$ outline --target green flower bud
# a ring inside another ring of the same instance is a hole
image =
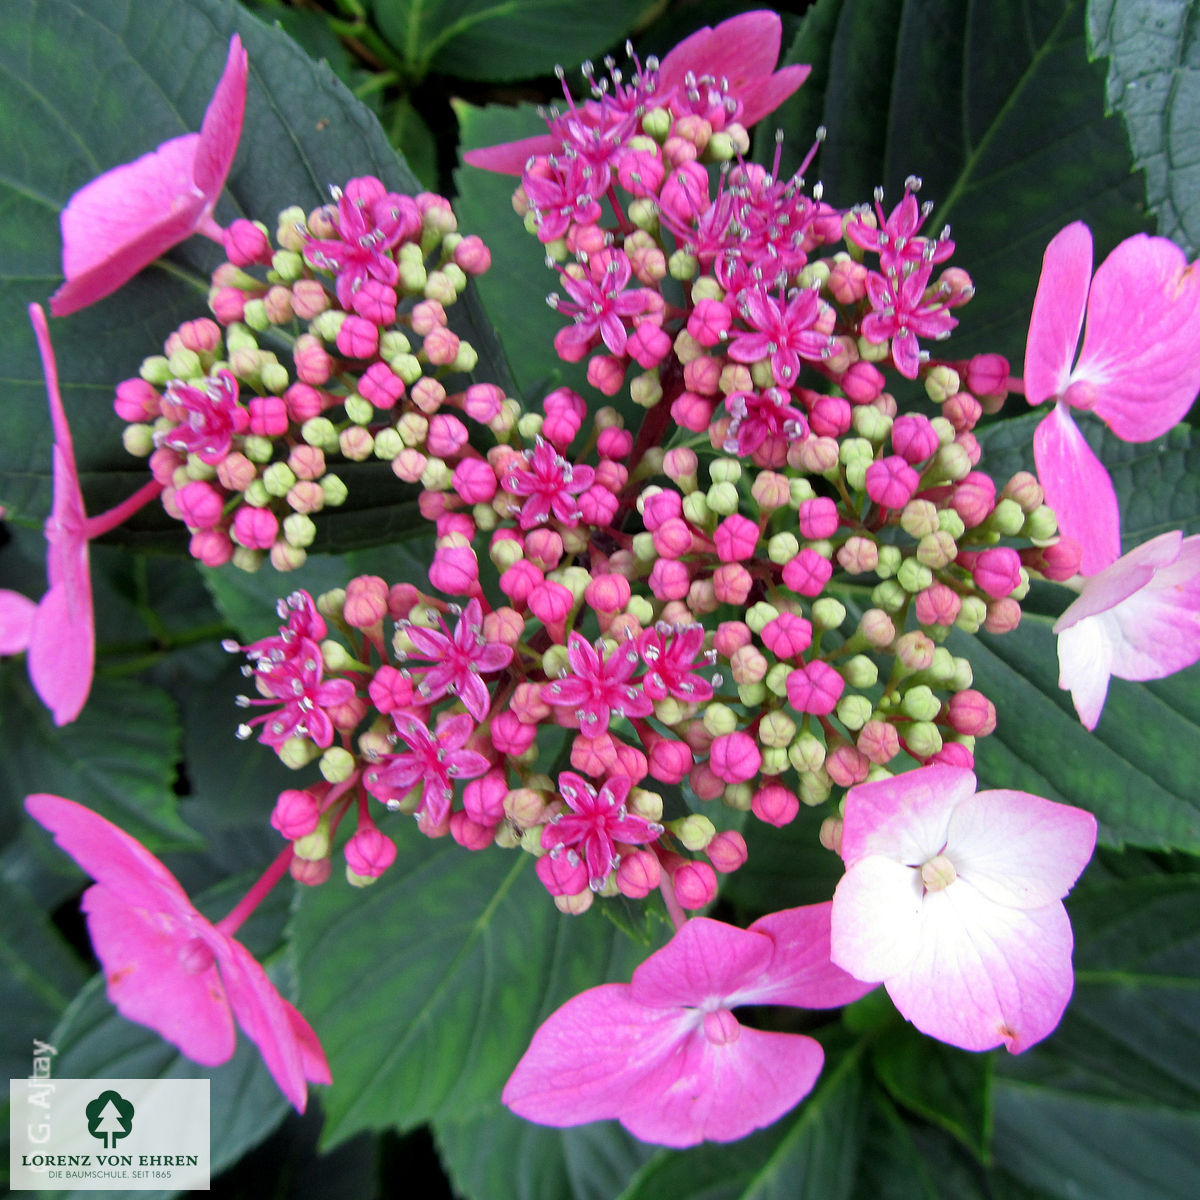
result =
[[[397,257],[399,269],[399,288],[408,295],[423,294],[428,277],[424,261],[424,251],[417,243],[406,243],[400,247]]]
[[[267,313],[265,302],[262,298],[254,298],[244,303],[242,320],[247,326],[256,331],[263,331],[270,327],[271,323]]]
[[[348,489],[339,476],[332,474],[326,474],[319,482],[323,492],[325,507],[337,507],[344,503],[348,496]]]
[[[309,322],[309,331],[323,341],[330,344],[335,343],[343,323],[348,314],[341,310],[330,309],[320,313]]]
[[[792,559],[799,553],[800,547],[799,541],[795,535],[789,532],[773,535],[767,542],[767,552],[769,560],[778,565],[784,565]]]
[[[668,696],[654,702],[654,716],[663,724],[675,728],[687,719],[687,711],[681,703],[673,697]]]
[[[742,473],[742,466],[736,459],[728,458],[719,458],[712,461],[708,468],[710,477],[713,483],[736,483],[740,480]]]
[[[303,209],[298,206],[291,206],[281,211],[278,217],[275,239],[276,243],[293,251],[303,250],[307,229],[307,215]]]
[[[915,721],[924,722],[932,721],[941,709],[941,702],[929,687],[923,684],[910,687],[905,691],[901,703],[901,711]]]
[[[216,470],[213,465],[205,463],[196,456],[189,454],[184,471],[189,480],[202,481],[208,481],[216,478]]]
[[[765,358],[750,365],[751,380],[756,389],[765,390],[776,385],[773,369],[769,360]]]
[[[766,776],[778,776],[788,769],[789,765],[786,747],[764,747],[761,751],[760,773]]]
[[[699,269],[699,260],[691,254],[683,250],[677,250],[668,257],[667,265],[669,274],[673,279],[685,283],[695,277]]]
[[[713,701],[706,706],[703,716],[703,726],[714,738],[734,732],[738,725],[738,716],[725,704]]]
[[[346,598],[346,592],[344,588],[335,588],[318,595],[315,602],[318,611],[329,620],[340,621],[342,617]]]
[[[874,661],[865,655],[858,654],[852,657],[841,668],[844,679],[850,687],[858,689],[867,689],[873,687],[878,681],[878,668]]]
[[[139,374],[144,380],[157,387],[165,386],[174,376],[167,358],[161,355],[157,355],[145,358],[139,369]]]
[[[302,438],[307,444],[318,447],[323,450],[330,453],[337,451],[339,447],[338,433],[331,420],[323,416],[317,416],[309,419],[302,424],[300,432]]]
[[[542,660],[543,671],[548,679],[556,679],[563,673],[569,671],[569,665],[566,647],[560,644],[556,644],[551,646],[543,653]]]
[[[826,772],[822,771],[799,775],[798,795],[802,803],[809,807],[816,807],[822,805],[828,800],[832,787],[832,781]]]
[[[738,697],[741,703],[748,707],[758,707],[767,699],[767,685],[763,682],[748,682],[737,686]]]
[[[931,501],[923,499],[913,499],[906,504],[900,514],[900,524],[904,531],[914,538],[919,539],[928,535],[938,529],[938,509]]]
[[[944,480],[955,482],[963,479],[970,473],[972,466],[966,449],[957,443],[951,443],[941,447],[936,454],[935,459],[939,473]]]
[[[960,377],[953,368],[943,365],[938,365],[930,370],[925,378],[925,387],[928,397],[935,403],[940,404],[959,392],[961,385]]]
[[[291,513],[282,522],[284,537],[288,544],[297,548],[307,548],[315,540],[316,532],[316,525],[307,515],[296,513]]]
[[[982,626],[987,616],[986,602],[979,596],[972,595],[963,597],[962,607],[955,623],[955,627],[967,633],[976,633]]]
[[[880,446],[890,434],[893,419],[870,404],[854,406],[852,418],[852,427],[857,433],[875,446]]]
[[[938,646],[934,652],[933,661],[927,672],[928,677],[936,684],[945,685],[953,678],[955,671],[955,660],[953,655],[942,646]]]
[[[906,558],[901,564],[896,577],[897,581],[906,592],[914,595],[931,585],[933,581],[933,575],[930,569],[914,558]]]
[[[820,630],[833,630],[839,628],[846,619],[846,608],[841,602],[832,597],[822,597],[814,602],[812,606],[812,616],[814,627]]]
[[[283,249],[275,253],[272,258],[271,270],[281,283],[290,284],[301,278],[304,270],[304,262],[301,254],[289,249]]]
[[[871,718],[873,710],[873,705],[867,697],[857,694],[849,694],[843,696],[837,705],[836,712],[838,719],[847,730],[854,732],[861,730]]]
[[[329,856],[331,848],[330,813],[322,815],[317,827],[312,833],[294,841],[293,846],[296,857],[308,861],[319,861]]]
[[[716,829],[713,823],[706,815],[692,813],[688,816],[668,823],[667,827],[689,851],[696,852],[704,850],[716,835]]]
[[[634,403],[643,408],[652,408],[659,403],[663,395],[660,378],[656,368],[637,375],[630,380],[630,395]]]
[[[826,748],[823,742],[810,732],[803,732],[797,736],[788,748],[789,760],[795,769],[803,775],[819,771],[823,766],[826,755]]]
[[[661,794],[639,787],[634,787],[630,792],[627,802],[627,807],[629,812],[648,821],[658,822],[662,820],[664,802]]]
[[[957,512],[952,509],[939,510],[938,517],[938,529],[957,541],[964,536],[966,529],[964,522]]]
[[[1010,594],[1011,598],[1019,602],[1027,596],[1030,586],[1030,577],[1026,569],[1022,567],[1020,570],[1020,581],[1018,585]]]
[[[944,417],[939,416],[931,419],[931,424],[938,437],[941,446],[945,446],[955,441],[956,432],[951,422]]]
[[[963,657],[954,657],[953,662],[953,672],[947,681],[948,689],[956,693],[971,687],[973,683],[973,670],[969,660]]]
[[[285,462],[275,462],[266,467],[262,475],[262,483],[269,495],[282,499],[295,484],[297,480],[295,475]]]
[[[754,791],[748,783],[727,785],[722,796],[722,801],[725,806],[735,811],[747,812],[751,810]]]
[[[363,426],[369,425],[376,415],[372,404],[360,395],[356,393],[352,393],[344,399],[344,406],[347,417],[356,425]]]
[[[197,353],[189,349],[181,347],[173,352],[168,359],[168,365],[174,378],[185,380],[197,379],[203,377],[205,373],[200,357]]]
[[[807,264],[797,278],[796,286],[801,289],[823,286],[830,276],[830,266],[828,260],[819,259]]]
[[[474,371],[478,364],[479,356],[475,348],[467,341],[461,339],[457,355],[449,366],[452,371],[463,374],[469,374]]]
[[[1026,521],[1026,516],[1018,503],[1011,499],[1003,498],[998,501],[987,521],[988,528],[997,532],[1003,536],[1014,537],[1021,534]]]
[[[857,343],[858,354],[860,359],[867,362],[882,362],[890,355],[890,343],[886,341],[879,343],[872,343],[864,337],[859,337]]]
[[[400,436],[394,428],[388,427],[375,434],[373,441],[373,452],[376,457],[384,461],[391,461],[397,457],[405,447]]]
[[[903,559],[903,554],[899,547],[891,545],[880,545],[878,549],[878,562],[876,568],[876,574],[883,580],[889,579],[897,574]]]
[[[816,492],[808,479],[798,477],[789,479],[789,507],[796,509],[807,500],[815,498]]]
[[[918,758],[927,758],[941,750],[943,745],[943,741],[937,726],[929,722],[915,721],[908,725],[905,731],[905,740],[912,755]]]
[[[725,299],[726,293],[716,278],[711,275],[706,275],[697,279],[691,289],[691,298],[694,306],[702,300],[707,299],[721,301]]]
[[[634,535],[631,541],[631,550],[636,560],[640,563],[653,563],[657,558],[657,551],[654,545],[653,536],[650,532],[644,531]]]
[[[446,462],[439,458],[430,457],[420,477],[421,484],[427,491],[441,492],[448,491],[451,487],[453,472]]]
[[[745,622],[755,634],[759,634],[769,622],[779,617],[779,611],[774,606],[764,601],[760,601],[751,606],[745,616]]]
[[[243,492],[244,502],[255,508],[264,508],[269,506],[272,498],[261,478],[255,478]]]
[[[709,510],[723,516],[727,516],[737,512],[739,505],[739,495],[736,484],[729,482],[718,482],[711,486],[706,495],[706,500]]]
[[[886,613],[893,614],[902,610],[908,602],[908,594],[902,586],[894,580],[884,580],[871,591],[871,601],[873,606],[882,610]]]
[[[762,747],[779,748],[787,748],[795,736],[796,730],[796,723],[782,711],[775,710],[764,714],[758,729],[758,741]]]
[[[874,460],[874,447],[865,438],[857,437],[852,438],[848,437],[841,442],[839,452],[839,458],[844,467],[861,460],[868,464]]]
[[[524,413],[517,422],[517,432],[523,439],[532,440],[540,434],[544,418],[540,413]]]
[[[658,208],[654,201],[649,197],[638,197],[627,204],[626,213],[631,223],[637,228],[652,233],[656,233],[660,227]]]
[[[139,423],[126,426],[122,435],[122,439],[125,450],[132,455],[138,457],[147,457],[155,451],[154,432],[153,427],[146,424]]]
[[[769,670],[764,682],[767,689],[775,695],[781,697],[787,697],[787,680],[793,668],[785,663],[777,663]]]
[[[958,548],[954,538],[944,531],[939,530],[921,538],[916,551],[916,559],[919,564],[934,570],[938,570],[954,562],[958,552]],[[903,577],[903,567],[900,575]]]
[[[1053,510],[1047,506],[1041,505],[1028,514],[1020,531],[1022,535],[1036,542],[1048,541],[1056,536],[1058,532],[1058,524]]]
[[[682,511],[684,519],[702,528],[707,527],[713,514],[709,508],[706,495],[699,491],[693,491],[683,498]]]
[[[386,360],[390,368],[406,385],[411,386],[419,380],[423,373],[423,368],[418,358],[410,353],[399,353]]]
[[[280,395],[287,389],[290,383],[290,379],[286,368],[277,361],[264,363],[261,369],[260,376],[264,390],[275,395]]]
[[[320,748],[306,738],[293,737],[286,740],[277,750],[277,754],[281,762],[290,769],[297,770],[309,764],[322,753]],[[324,854],[319,854],[315,857],[324,857]]]

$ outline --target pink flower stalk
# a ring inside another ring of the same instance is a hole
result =
[[[418,819],[430,827],[438,827],[447,819],[453,794],[453,780],[471,779],[482,775],[493,765],[482,755],[464,746],[475,730],[475,721],[465,713],[442,721],[435,733],[410,712],[401,710],[392,715],[399,738],[410,749],[382,756],[377,766],[368,768],[363,778],[367,790],[391,808],[398,808],[401,800],[419,784],[422,789],[422,797],[417,810]]]
[[[489,642],[482,631],[482,609],[478,599],[472,599],[459,617],[452,635],[439,617],[440,629],[408,624],[405,631],[414,648],[406,657],[435,660],[436,665],[412,672],[421,676],[416,691],[422,701],[431,703],[448,694],[457,696],[477,722],[485,719],[490,703],[490,695],[480,676],[500,670],[511,662],[514,653],[510,646],[497,642]]]
[[[634,782],[625,775],[615,775],[606,780],[598,790],[578,774],[563,771],[559,776],[559,792],[568,805],[568,811],[556,813],[542,830],[540,843],[549,853],[539,861],[539,878],[548,873],[551,878],[543,880],[551,890],[559,875],[558,860],[562,858],[572,874],[580,863],[585,870],[587,886],[598,892],[622,860],[615,844],[636,845],[654,842],[663,831],[661,825],[628,812],[625,804]]]
[[[413,198],[388,192],[380,180],[369,176],[349,180],[344,190],[335,189],[336,215],[330,218],[338,237],[329,239],[306,238],[304,257],[313,266],[336,274],[335,288],[339,303],[349,312],[353,307],[356,294],[372,279],[388,288],[394,288],[399,278],[399,266],[391,253],[397,246],[418,236],[421,228],[421,215]]]
[[[298,1011],[278,993],[259,963],[231,935],[253,905],[241,905],[215,926],[197,911],[171,872],[136,840],[83,805],[53,795],[39,793],[25,798],[26,810],[95,881],[81,900],[95,952],[104,969],[109,999],[126,1018],[153,1029],[192,1060],[206,1067],[225,1063],[235,1051],[235,1023],[255,1043],[278,1086],[301,1113],[306,1107],[307,1083],[332,1083],[328,1066],[317,1036]],[[256,900],[286,871],[292,852],[289,846],[252,892]]]
[[[1184,539],[1178,530],[1151,539],[1085,581],[1080,595],[1052,627],[1057,636],[1061,687],[1069,690],[1082,724],[1091,731],[1098,724],[1112,676],[1133,681],[1163,678],[1200,660],[1200,536]]]
[[[832,960],[857,978],[884,984],[898,1010],[921,1031],[963,1049],[986,1050],[1002,1044],[1017,1054],[1048,1035],[1056,1027],[1072,991],[1072,929],[1061,901],[1088,862],[1095,845],[1097,823],[1090,813],[1015,790],[976,791],[975,775],[962,767],[935,765],[850,789],[846,797],[841,851],[847,870],[834,895],[832,916]]]
[[[202,461],[211,465],[218,464],[229,454],[234,436],[245,433],[250,424],[250,413],[239,404],[239,385],[233,374],[227,370],[222,370],[198,387],[175,379],[167,385],[164,401],[166,413],[178,421],[178,425],[158,438],[160,444],[185,453],[193,453]]]
[[[1034,302],[1024,368],[1025,395],[1031,405],[1052,399],[1055,406],[1035,431],[1034,448],[1039,477],[1062,533],[1083,546],[1082,572],[1094,575],[1120,557],[1119,512],[1112,481],[1070,416],[1070,407],[1094,411],[1122,441],[1141,442],[1161,436],[1186,415],[1200,387],[1200,346],[1194,334],[1200,319],[1200,276],[1179,248],[1167,239],[1140,234],[1121,242],[1092,276],[1092,236],[1087,226],[1077,221],[1058,233],[1047,248]],[[1078,360],[1072,365],[1086,309],[1086,327]]]
[[[141,158],[107,171],[72,196],[61,216],[65,283],[51,296],[51,313],[66,316],[111,294],[166,251],[197,233],[224,244],[224,233],[211,216],[236,154],[244,112],[248,59],[237,35],[232,36],[225,69],[205,113],[201,131],[168,140]]]
[[[557,453],[552,445],[539,438],[534,449],[524,451],[525,466],[521,465],[520,456],[513,456],[502,486],[514,495],[527,497],[519,512],[519,524],[524,531],[549,521],[552,516],[563,524],[574,527],[580,517],[577,496],[593,484],[595,472],[591,466],[573,464]]]
[[[802,85],[812,68],[799,64],[775,70],[781,47],[782,21],[774,12],[758,11],[735,16],[714,27],[703,27],[673,48],[663,59],[658,69],[658,85],[654,100],[655,106],[669,105],[675,114],[699,113],[718,131],[734,121],[748,128],[776,109]]]
[[[653,701],[631,680],[640,663],[637,644],[630,640],[616,647],[607,657],[602,656],[602,642],[593,647],[579,632],[571,631],[567,643],[567,654],[570,673],[542,688],[542,699],[548,704],[576,709],[582,733],[593,738],[608,730],[612,716],[643,717],[653,712]]]
[[[831,964],[829,956],[829,903],[773,913],[743,930],[702,916],[686,921],[671,941],[634,970],[631,984],[604,984],[570,999],[540,1027],[505,1087],[502,1101],[518,1115],[541,1124],[562,1128],[612,1117],[643,1141],[681,1148],[706,1140],[730,1142],[777,1120],[811,1091],[823,1065],[823,1050],[814,1039],[798,1034],[765,1032],[741,1025],[731,1010],[744,1005],[779,1004],[805,1008],[833,1008],[857,999],[870,989]]]
[[[53,430],[53,505],[45,526],[48,590],[37,605],[17,593],[0,590],[0,653],[9,654],[28,650],[28,668],[33,687],[60,726],[74,721],[85,704],[91,688],[95,662],[95,636],[89,561],[89,541],[116,527],[162,491],[162,485],[152,480],[105,514],[89,518],[85,512],[69,429],[58,385],[57,366],[43,309],[34,303],[28,310],[39,346]]]

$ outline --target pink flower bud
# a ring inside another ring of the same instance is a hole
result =
[[[688,781],[693,791],[700,800],[705,801],[716,799],[723,794],[726,784],[711,768],[708,763],[698,763],[688,772]]]
[[[291,305],[294,316],[304,321],[310,321],[330,307],[330,298],[319,280],[311,279],[299,279],[291,286]]]
[[[378,625],[388,613],[388,585],[382,578],[375,576],[359,576],[350,580],[347,585],[343,614],[348,624],[355,628],[366,630]]]
[[[463,794],[463,809],[472,822],[481,827],[494,826],[504,819],[504,798],[508,790],[503,770],[492,769],[483,776],[467,782]]]
[[[745,732],[736,731],[715,737],[710,748],[709,766],[716,775],[727,783],[741,783],[753,778],[758,772],[762,763],[761,753],[755,740]]]
[[[270,823],[285,839],[292,840],[306,836],[315,830],[319,822],[321,807],[318,798],[307,790],[288,789],[280,792],[270,818]]]
[[[712,902],[716,895],[717,883],[715,872],[707,863],[683,860],[680,866],[672,872],[672,881],[677,899],[681,907],[686,910],[693,910],[701,908]]]
[[[879,396],[885,385],[885,379],[881,371],[872,363],[860,361],[852,364],[839,380],[840,386],[850,400],[857,404],[871,403]]]
[[[273,251],[268,235],[256,224],[246,219],[235,219],[224,232],[224,247],[231,263],[240,268],[254,264],[268,266],[272,263]]]
[[[952,626],[960,613],[962,605],[961,597],[945,584],[936,582],[916,595],[915,609],[918,622],[923,625],[931,625]]]
[[[918,414],[912,414],[897,417],[893,424],[890,437],[894,451],[909,464],[918,464],[931,457],[939,449],[939,438],[930,421],[925,416]]]
[[[290,418],[298,424],[302,424],[306,421],[321,414],[325,407],[325,399],[322,393],[305,383],[295,383],[284,392],[284,399]]]
[[[465,595],[474,593],[478,588],[478,561],[473,549],[469,546],[441,546],[435,552],[428,574],[431,585],[439,590],[451,595]]]
[[[234,547],[227,533],[223,530],[209,529],[194,533],[189,542],[189,554],[198,561],[207,566],[214,567],[223,565],[232,559]]]
[[[820,539],[829,538],[837,531],[839,520],[836,503],[829,497],[818,497],[801,502],[799,509],[799,526],[802,536],[808,539]]]
[[[957,742],[946,742],[940,750],[928,759],[929,764],[936,763],[951,766],[964,768],[969,770],[974,768],[974,757],[970,750],[964,744]]]
[[[572,849],[556,854],[546,854],[538,859],[535,867],[538,877],[551,895],[558,896],[563,895],[570,896],[577,895],[588,887],[588,874],[586,866],[576,851]]]
[[[318,447],[300,443],[292,448],[287,459],[288,467],[298,479],[311,480],[318,480],[325,474],[326,466],[324,452]]]
[[[333,361],[319,338],[309,334],[302,334],[297,338],[292,351],[298,379],[303,383],[314,385],[321,385],[328,381],[333,371]]]
[[[1021,561],[1026,567],[1039,572],[1048,579],[1060,582],[1067,580],[1079,573],[1082,556],[1082,548],[1079,543],[1069,538],[1061,538],[1046,547],[1026,549],[1020,552]]]
[[[721,656],[728,659],[742,646],[749,645],[753,639],[752,631],[742,621],[722,622],[718,627],[714,637],[714,647]]]
[[[866,298],[866,283],[868,271],[864,264],[848,259],[834,261],[831,267],[827,285],[831,293],[840,304],[852,306]]]
[[[286,433],[289,427],[289,421],[286,404],[281,397],[273,395],[251,398],[248,405],[249,417],[249,429],[252,434],[272,438],[281,436]]]
[[[796,711],[816,715],[826,715],[834,710],[844,690],[845,682],[835,669],[822,661],[814,661],[792,671],[787,677],[786,688],[789,702]]]
[[[604,355],[595,355],[588,361],[587,376],[588,383],[606,396],[614,396],[621,390],[625,376],[625,360],[614,356]],[[576,361],[564,356],[559,346],[559,337],[555,338],[555,346],[564,361]]]
[[[850,787],[866,779],[871,765],[867,757],[854,746],[842,741],[828,753],[825,760],[825,768],[833,782],[842,787]]]
[[[690,574],[687,566],[678,560],[659,559],[654,564],[647,582],[653,594],[658,598],[664,600],[682,600],[688,593],[690,585]]]
[[[974,528],[986,520],[993,510],[996,502],[996,489],[993,480],[984,473],[972,471],[954,486],[950,503],[967,528]]]
[[[1001,354],[981,354],[975,356],[967,363],[967,389],[977,396],[999,396],[1005,394],[1010,373],[1010,364]]]
[[[721,521],[713,535],[718,555],[722,562],[743,562],[753,557],[760,535],[758,524],[739,514],[732,514]]]
[[[952,425],[957,432],[965,432],[973,429],[981,417],[983,410],[978,400],[970,392],[961,391],[943,401],[942,414]]]
[[[495,714],[491,724],[491,740],[494,747],[500,753],[518,756],[524,753],[534,742],[538,726],[523,724],[511,710]]]
[[[811,644],[812,636],[811,622],[798,615],[788,612],[784,612],[768,622],[761,631],[761,637],[764,645],[780,660],[786,660],[798,657]]]
[[[874,719],[867,722],[860,731],[856,743],[858,749],[872,764],[885,765],[900,752],[900,741],[897,729],[888,722]]]
[[[368,686],[368,693],[372,704],[380,713],[386,715],[414,704],[413,680],[392,666],[380,666]]]
[[[380,876],[392,865],[396,856],[396,845],[373,825],[359,827],[347,842],[344,849],[347,865],[352,873],[357,876],[371,878]]]
[[[495,840],[495,824],[481,824],[472,819],[465,811],[455,810],[450,813],[449,820],[450,834],[454,841],[470,852],[485,849]]]
[[[177,491],[174,498],[175,505],[183,522],[194,530],[204,530],[213,528],[221,520],[225,498],[224,494],[217,488],[207,482],[193,481]]]
[[[745,604],[753,587],[754,581],[748,570],[739,563],[725,563],[714,571],[712,578],[713,593],[719,603],[740,606]]]
[[[657,737],[648,742],[648,773],[664,783],[679,784],[693,767],[693,757],[691,749],[684,743],[668,737]]]
[[[678,559],[689,553],[693,545],[693,538],[690,528],[681,518],[672,517],[664,521],[655,528],[652,535],[653,543],[656,550],[664,559]]]
[[[704,850],[716,871],[725,874],[736,870],[748,860],[748,850],[745,841],[741,834],[735,831],[724,831],[715,835]]]
[[[1008,596],[1020,583],[1020,559],[1018,553],[1010,547],[993,547],[979,553],[971,569],[975,585],[989,596],[998,599]]]
[[[632,435],[628,430],[610,427],[601,431],[597,440],[597,451],[602,458],[612,460],[627,459],[632,453],[634,443]]]
[[[619,499],[605,487],[596,485],[589,488],[578,496],[578,510],[583,524],[601,527],[609,525],[615,518],[619,509]],[[598,470],[597,479],[601,475]]]
[[[534,588],[542,584],[544,577],[541,571],[522,558],[502,573],[498,581],[501,589],[519,609],[527,606],[530,595]]]
[[[809,412],[809,424],[813,434],[827,438],[838,438],[849,430],[852,420],[852,406],[843,398],[819,394]]]
[[[314,481],[300,480],[287,492],[286,502],[294,511],[304,514],[310,514],[321,510],[324,505],[324,493],[320,484]]]
[[[646,850],[636,850],[622,855],[616,874],[616,883],[621,894],[633,899],[642,899],[659,886],[661,879],[661,867],[653,852]]]
[[[955,435],[954,443],[965,451],[967,459],[971,466],[977,465],[982,455],[982,449],[972,432],[960,432]]]
[[[918,630],[901,635],[895,642],[893,652],[902,665],[911,671],[926,670],[932,665],[936,648],[935,643],[926,635]]]
[[[980,692],[974,689],[964,689],[951,697],[948,703],[948,714],[951,725],[958,734],[977,736],[986,736],[994,731],[996,724],[996,711],[991,701]]]
[[[871,499],[882,507],[898,509],[905,506],[918,488],[919,474],[901,456],[895,455],[873,462],[867,467],[865,475],[865,489]]]
[[[447,327],[437,326],[424,337],[423,348],[424,355],[431,364],[438,366],[450,366],[458,356],[461,345],[459,337]]]
[[[470,457],[466,457],[459,462],[453,473],[451,482],[455,492],[466,504],[489,503],[497,491],[497,482],[493,470],[484,460]]]
[[[567,587],[556,582],[544,580],[531,589],[528,599],[528,605],[532,613],[547,626],[558,624],[565,620],[574,603],[574,596]]]
[[[671,417],[674,422],[689,431],[699,433],[707,431],[712,421],[715,404],[710,400],[694,392],[684,391],[671,403]]]
[[[651,370],[660,364],[671,351],[672,344],[670,336],[657,324],[652,320],[642,320],[627,339],[626,353],[645,370]]]
[[[631,588],[628,580],[619,575],[610,574],[594,577],[585,590],[585,601],[593,610],[603,613],[616,613],[624,609],[631,597]]]
[[[617,763],[616,774],[624,775],[636,784],[640,783],[646,776],[648,772],[648,762],[646,756],[637,748],[615,739],[614,741],[617,754]]]
[[[462,404],[464,412],[474,420],[486,424],[494,419],[501,413],[504,396],[503,390],[494,384],[478,383],[468,387],[463,394]]]
[[[377,409],[390,410],[405,393],[405,382],[397,376],[385,362],[373,362],[359,379],[358,392]]]
[[[315,860],[310,860],[294,857],[289,864],[289,873],[296,882],[308,886],[318,886],[326,882],[331,874],[331,861],[329,857]]]
[[[782,574],[783,581],[787,587],[797,594],[812,597],[819,596],[830,579],[833,572],[832,563],[811,549],[806,547],[784,566]]]
[[[562,538],[556,531],[546,528],[539,528],[526,533],[524,541],[526,558],[541,571],[552,571],[562,558],[564,548]]]
[[[270,510],[242,505],[235,514],[232,532],[233,539],[242,546],[251,549],[269,549],[274,542],[278,533],[278,519]]]
[[[570,764],[575,770],[587,775],[602,776],[614,771],[617,765],[617,753],[614,741],[606,732],[592,738],[587,737],[581,733],[573,739],[570,754]]]
[[[682,498],[679,493],[671,490],[661,490],[644,498],[642,503],[643,511],[643,520],[646,530],[653,532],[667,521],[673,519],[682,519]]]
[[[1018,627],[1021,617],[1021,610],[1018,602],[1009,597],[990,600],[988,607],[987,616],[984,622],[984,628],[988,633],[999,634],[1010,632]]]
[[[342,323],[337,335],[336,344],[340,353],[349,358],[368,359],[374,356],[378,348],[379,328],[375,323],[356,315],[347,315]]]
[[[800,805],[797,797],[786,788],[778,784],[770,784],[758,790],[754,795],[752,801],[752,811],[757,818],[773,826],[782,827],[794,820],[798,813]]]
[[[161,413],[161,396],[149,383],[139,377],[126,380],[117,385],[114,409],[120,418],[128,422],[153,422]]]
[[[465,425],[454,415],[447,413],[437,413],[430,420],[426,444],[426,448],[430,454],[443,459],[453,458],[466,445],[468,438],[468,431]]]
[[[205,354],[215,351],[220,344],[222,335],[220,327],[217,323],[207,318],[198,318],[181,324],[178,331],[182,346],[198,354]]]
[[[467,235],[456,244],[452,256],[455,263],[465,274],[476,277],[486,272],[491,266],[491,254],[484,242],[476,235]]]
[[[812,436],[806,439],[789,443],[787,464],[810,474],[823,474],[837,466],[839,459],[839,446],[834,437]]]
[[[720,343],[726,336],[732,324],[732,314],[728,305],[714,299],[701,299],[689,316],[687,324],[687,332],[704,347],[713,347]]]
[[[223,325],[229,325],[243,319],[247,295],[239,288],[227,286],[217,288],[210,294],[209,305],[217,319]]]

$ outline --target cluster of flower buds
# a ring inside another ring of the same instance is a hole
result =
[[[264,225],[237,219],[224,233],[227,261],[215,270],[210,298],[213,319],[189,320],[167,339],[163,355],[146,359],[139,376],[118,386],[115,410],[128,423],[124,444],[133,453],[148,457],[167,512],[190,528],[192,554],[207,565],[234,564],[253,571],[268,555],[274,568],[287,571],[301,565],[318,532],[313,515],[346,500],[345,465],[373,458],[390,461],[397,476],[411,484],[422,478],[426,437],[466,440],[466,431],[455,410],[483,423],[501,418],[503,397],[495,387],[448,391],[445,383],[463,379],[476,366],[476,353],[448,326],[447,311],[464,291],[469,277],[487,270],[491,257],[479,237],[459,235],[449,202],[433,193],[410,197],[388,192],[379,179],[354,178],[325,206],[305,215],[298,207],[281,212],[274,245]]]

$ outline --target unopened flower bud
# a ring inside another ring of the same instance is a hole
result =
[[[700,814],[693,814],[669,823],[667,827],[686,849],[695,852],[704,850],[716,834],[715,826],[709,818]]]
[[[1005,498],[1010,498],[1016,501],[1026,513],[1031,513],[1044,503],[1044,491],[1034,475],[1028,472],[1021,471],[1012,476],[1003,489],[1001,495]]]
[[[904,727],[904,740],[911,756],[923,760],[937,754],[942,748],[942,738],[937,726],[929,722],[915,721]]]
[[[1018,532],[1023,536],[1035,542],[1043,542],[1054,538],[1058,532],[1058,522],[1052,509],[1042,504],[1029,513]]]
[[[912,672],[928,669],[932,664],[936,648],[934,643],[924,632],[912,631],[901,636],[895,641],[893,652],[900,663],[907,671]]]
[[[896,581],[908,594],[913,595],[930,586],[933,581],[932,571],[916,558],[906,558],[901,564],[896,576]]]
[[[878,681],[878,666],[867,656],[859,654],[852,657],[842,665],[842,673],[848,685],[854,688],[865,690],[874,686]]]

